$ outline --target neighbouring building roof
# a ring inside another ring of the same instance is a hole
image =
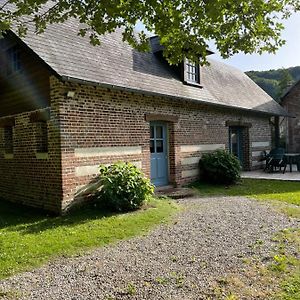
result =
[[[30,29],[26,37],[22,38],[23,42],[30,48],[48,65],[65,80],[75,80],[137,91],[141,91],[146,93],[164,95],[173,97],[248,110],[253,110],[274,115],[287,115],[286,111],[259,87],[246,75],[242,71],[215,60],[209,59],[210,65],[201,67],[201,82],[202,88],[191,86],[184,84],[172,67],[153,53],[141,53],[131,48],[128,44],[123,42],[120,29],[113,33],[102,37],[100,46],[94,46],[89,43],[89,37],[83,38],[77,35],[80,24],[75,20],[69,20],[62,24],[51,24],[43,34],[36,35]]]

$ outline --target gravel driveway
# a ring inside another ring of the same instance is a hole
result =
[[[162,225],[146,236],[120,242],[115,245],[97,249],[85,255],[71,258],[62,258],[33,271],[21,274],[0,282],[0,290],[11,290],[18,291],[21,299],[163,299],[209,299],[209,294],[216,280],[221,280],[230,272],[242,272],[245,267],[245,259],[254,256],[264,259],[268,259],[273,245],[271,240],[274,234],[282,229],[290,227],[299,227],[299,222],[276,212],[265,204],[239,197],[220,197],[216,198],[202,198],[188,199],[181,202],[187,208],[179,214],[170,225]]]

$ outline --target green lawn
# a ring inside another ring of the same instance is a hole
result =
[[[263,201],[268,201],[281,211],[293,217],[300,218],[300,182],[283,181],[275,180],[249,179],[242,179],[240,183],[230,186],[214,185],[202,182],[194,184],[193,187],[199,196],[244,196]]]
[[[295,205],[300,206],[300,182],[281,181],[275,180],[247,179],[243,179],[240,184],[229,186],[212,185],[207,183],[197,183],[193,185],[197,192],[201,196],[214,196],[218,195],[237,196],[246,196],[261,200],[275,200]]]
[[[71,215],[59,217],[52,217],[46,216],[29,208],[23,208],[10,204],[1,202],[0,211],[0,278],[6,277],[18,272],[30,269],[39,265],[57,256],[77,254],[91,248],[102,246],[106,244],[115,242],[145,233],[158,224],[169,220],[179,207],[169,200],[156,200],[154,199],[149,202],[147,209],[143,209],[135,212],[124,214],[117,214],[101,213],[97,208],[85,208],[72,213]]]

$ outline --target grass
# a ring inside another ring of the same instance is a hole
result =
[[[148,208],[134,212],[123,214],[102,213],[97,209],[91,207],[82,209],[74,212],[70,215],[57,217],[49,217],[31,209],[19,207],[6,203],[1,203],[0,212],[0,278],[4,278],[19,272],[32,269],[56,257],[63,256],[69,256],[82,253],[88,249],[98,247],[124,239],[143,234],[147,232],[157,224],[168,221],[171,217],[179,208],[174,202],[165,199],[163,200],[152,199],[148,204]]]
[[[282,231],[277,235],[276,239],[279,245],[278,249],[278,253],[273,257],[274,261],[271,267],[273,273],[279,277],[283,277],[284,278],[281,284],[281,291],[277,294],[276,299],[285,300],[300,300],[300,260],[297,254],[300,253],[300,229],[287,229]],[[288,247],[292,245],[293,247],[293,251],[288,251]]]
[[[300,261],[299,257],[300,249],[300,229],[293,229],[285,229],[276,234],[274,238],[275,245],[269,259],[267,261],[256,256],[251,258],[244,262],[243,272],[237,273],[228,273],[224,278],[220,278],[216,283],[213,292],[214,294],[212,299],[262,299],[279,300],[300,300]],[[227,294],[226,298],[223,296]]]
[[[91,207],[76,211],[71,215],[60,217],[50,217],[28,208],[17,207],[7,203],[1,203],[0,210],[0,278],[4,278],[19,272],[31,269],[59,256],[69,256],[84,253],[86,250],[112,243],[138,235],[145,234],[156,225],[162,222],[167,222],[179,208],[176,204],[166,199],[162,200],[152,199],[148,209],[125,214],[100,213],[97,209]],[[300,183],[269,180],[244,179],[240,184],[233,186],[217,186],[204,183],[199,183],[193,186],[200,196],[244,196],[264,201],[269,201],[283,204],[286,213],[300,218]],[[276,238],[279,245],[279,252],[275,253],[270,268],[262,273],[260,280],[272,282],[274,277],[281,281],[280,290],[274,299],[289,300],[300,300],[300,263],[299,258],[291,256],[285,249],[287,244],[292,244],[300,252],[300,230],[291,229],[282,232]],[[184,283],[184,278],[175,274],[176,285],[180,288]],[[127,287],[127,294],[136,294],[135,286],[130,283]],[[236,295],[230,291],[226,299],[238,299]],[[157,283],[164,284],[169,279],[157,278]],[[254,246],[259,247],[263,241],[258,240]],[[176,262],[176,257],[171,257],[172,262]],[[11,296],[4,293],[6,297]]]
[[[277,206],[280,210],[293,217],[300,217],[300,182],[281,181],[275,180],[251,179],[244,179],[238,184],[229,186],[219,185],[214,185],[202,182],[194,184],[193,186],[199,196],[244,196],[263,201],[268,201]]]
[[[243,196],[256,199],[262,201],[267,201],[273,204],[282,211],[291,216],[296,218],[300,218],[300,182],[294,182],[273,180],[251,179],[243,179],[238,185],[226,186],[214,185],[206,183],[196,183],[193,186],[199,196]],[[296,253],[300,252],[300,229],[289,229],[281,232],[276,238],[278,245],[278,253],[274,253],[273,261],[270,266],[269,270],[265,270],[264,278],[260,279],[270,283],[275,276],[281,282],[280,286],[280,290],[273,299],[282,300],[300,300],[300,260],[298,256],[289,254],[286,250],[288,244],[292,245],[296,249]]]
[[[198,183],[194,185],[198,192],[200,196],[214,196],[218,195],[235,196],[247,196],[262,200],[273,200],[282,201],[287,203],[296,205],[300,206],[300,182],[281,181],[275,180],[251,179],[242,179],[241,183],[231,186],[213,185],[206,183]]]
[[[298,270],[293,275],[283,282],[282,287],[282,291],[279,295],[278,293],[278,299],[287,300],[299,300],[300,298],[300,270],[298,265]]]

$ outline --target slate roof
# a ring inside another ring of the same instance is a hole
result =
[[[286,111],[260,88],[246,75],[237,69],[209,58],[210,66],[201,67],[201,83],[203,88],[196,87],[183,84],[180,78],[168,64],[160,59],[154,53],[142,53],[138,52],[122,41],[120,29],[113,33],[102,37],[100,46],[91,46],[88,37],[84,38],[77,35],[79,24],[76,20],[70,20],[62,24],[51,24],[43,34],[35,35],[32,30],[22,39],[35,53],[59,75],[66,80],[78,80],[102,85],[128,89],[132,91],[141,91],[146,93],[164,95],[183,99],[248,110],[253,110],[274,115],[287,115]]]

